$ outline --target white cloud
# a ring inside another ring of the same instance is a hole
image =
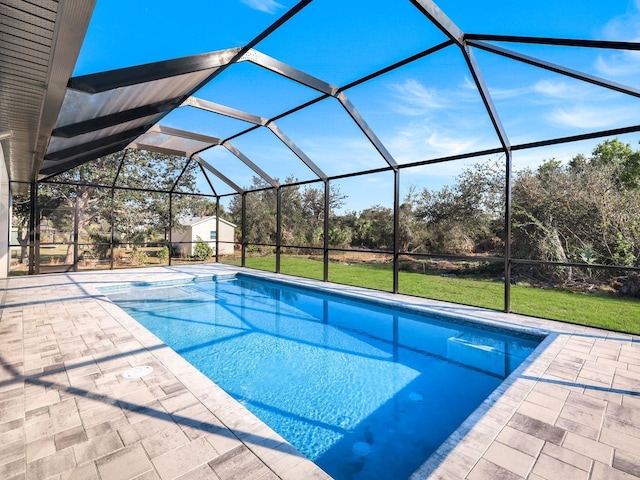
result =
[[[462,84],[460,84],[460,88],[463,89],[468,90],[477,91],[477,88],[475,83],[467,76],[466,75]]]
[[[569,84],[563,81],[539,80],[533,87],[533,91],[534,91],[548,97],[566,100],[572,98],[577,98],[584,97],[589,89],[586,85]]]
[[[626,51],[618,51],[599,55],[596,60],[594,65],[598,72],[608,77],[621,78],[640,73],[640,52]],[[607,22],[602,31],[604,39],[616,41],[623,41],[636,42],[640,41],[640,1],[636,0],[630,6],[627,12]]]
[[[611,78],[619,78],[634,75],[640,73],[640,52],[634,51],[627,52],[621,52],[611,53],[606,55],[602,54],[598,56],[595,62],[595,67],[598,72],[604,76]]]
[[[601,108],[578,105],[570,108],[557,108],[549,115],[549,119],[554,123],[560,126],[589,129],[610,127],[634,120],[635,114],[635,110],[624,106],[615,108],[610,106]]]
[[[366,138],[335,135],[314,137],[310,134],[307,138],[298,141],[298,146],[323,170],[330,176],[383,167],[387,165],[385,161]]]
[[[495,100],[504,100],[513,99],[519,97],[529,97],[533,94],[540,94],[546,97],[563,99],[583,97],[588,93],[585,88],[572,85],[560,80],[543,79],[534,84],[528,84],[512,88],[489,88],[490,95]],[[476,90],[475,84],[468,80],[462,86],[464,90]]]
[[[401,84],[390,84],[388,87],[391,91],[396,101],[393,105],[394,111],[403,115],[414,116],[423,115],[445,107],[446,103],[440,96],[436,89],[428,89],[418,81],[414,79],[409,79]]]
[[[361,177],[362,180],[363,178],[365,183],[374,184],[386,183],[386,179],[384,179],[379,176],[371,175],[366,175],[368,176]]]
[[[482,130],[468,130],[460,131],[454,128],[446,128],[441,125],[412,122],[402,126],[394,135],[383,139],[383,143],[387,146],[399,163],[409,163],[426,159],[443,157],[488,148],[487,144],[492,135],[483,135]]]
[[[434,151],[444,155],[454,155],[472,150],[472,148],[481,139],[467,136],[462,137],[451,135],[445,132],[432,131],[429,136],[424,139],[424,144]]]
[[[637,41],[640,36],[640,1],[636,0],[628,9],[626,13],[612,19],[606,23],[602,31],[606,39],[621,41]]]
[[[496,88],[488,87],[490,95],[494,99],[508,99],[513,98],[530,93],[532,88],[529,85],[524,87],[514,88]],[[464,82],[459,86],[462,91],[468,92],[472,91],[478,94],[474,98],[480,98],[476,84],[466,75]]]
[[[489,91],[492,98],[497,100],[501,100],[514,98],[530,94],[532,90],[532,86],[523,86],[525,87],[513,88],[509,89],[503,88],[489,88]]]
[[[278,11],[280,9],[285,7],[274,0],[241,0],[241,2],[245,4],[251,8],[259,11],[267,13],[272,14]]]
[[[393,113],[404,115],[404,119],[390,114],[386,129],[380,129],[381,139],[398,162],[402,164],[459,154],[491,147],[486,144],[496,139],[487,114],[475,86],[467,75],[458,85],[450,85],[450,89],[446,88],[429,88],[413,78],[403,82],[387,85],[392,98],[391,109]],[[409,121],[405,117],[413,117]]]

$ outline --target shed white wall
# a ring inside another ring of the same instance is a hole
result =
[[[220,253],[224,255],[234,253],[234,244],[232,243],[235,239],[235,227],[226,223],[221,221],[219,224],[220,229],[219,234],[219,242],[230,242],[228,243],[219,243]]]
[[[216,231],[216,219],[214,218],[191,226],[172,229],[172,240],[176,249],[180,254],[185,256],[194,254],[195,247],[195,243],[190,243],[178,244],[178,242],[196,242],[199,238],[210,246],[215,253],[216,243],[215,239],[210,239],[210,235],[212,231]],[[218,234],[220,242],[234,242],[235,228],[227,223],[220,221],[219,224],[220,230]],[[231,243],[219,243],[220,254],[234,254],[234,245]]]

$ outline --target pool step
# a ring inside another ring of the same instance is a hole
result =
[[[495,339],[483,338],[470,334],[464,334],[456,337],[450,337],[447,341],[447,358],[460,363],[497,375],[506,376],[507,368],[505,349],[505,342]]]

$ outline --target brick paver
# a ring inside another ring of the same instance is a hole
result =
[[[6,284],[0,327],[0,479],[90,479],[113,480],[241,478],[298,480],[328,478],[324,472],[299,454],[279,436],[103,296],[97,288],[135,282],[186,279],[236,271],[235,266],[207,265],[9,278]],[[530,318],[323,283],[323,287],[438,309],[446,305],[448,311],[489,321],[551,332],[534,356],[509,377],[411,477],[415,479],[431,478],[580,479],[640,479],[640,337]],[[154,372],[140,379],[125,379],[121,372],[138,365],[151,365]],[[319,284],[313,281],[296,279],[296,283]]]

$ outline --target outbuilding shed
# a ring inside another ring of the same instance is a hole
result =
[[[216,239],[218,239],[219,254],[224,255],[233,254],[234,251],[235,225],[221,218],[217,223],[216,216],[205,216],[203,217],[191,217],[180,220],[180,225],[173,228],[171,234],[172,248],[173,252],[179,255],[186,256],[193,255],[195,250],[196,244],[201,241],[209,245],[215,253],[216,249]]]

